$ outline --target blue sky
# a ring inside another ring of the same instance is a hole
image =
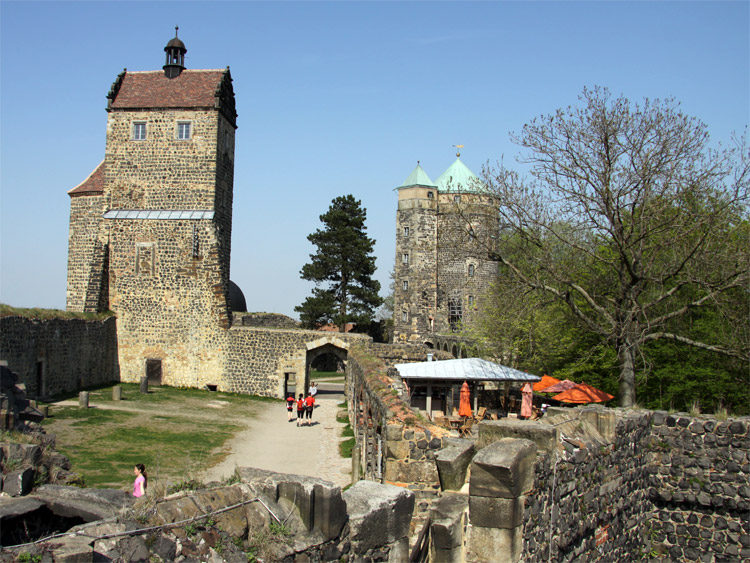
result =
[[[367,210],[368,233],[376,241],[377,275],[386,294],[395,252],[395,189],[419,161],[434,181],[456,159],[454,145],[463,143],[462,160],[477,174],[487,161],[513,165],[518,151],[508,136],[534,117],[574,103],[584,86],[600,85],[632,99],[675,97],[685,112],[706,122],[714,142],[726,142],[750,123],[750,2],[144,2],[45,2],[0,0],[0,302],[22,307],[65,308],[69,197],[66,192],[84,180],[104,157],[107,91],[121,69],[152,70],[163,66],[163,48],[179,25],[189,68],[231,68],[239,117],[236,146],[232,278],[244,290],[249,310],[295,315],[293,309],[311,292],[312,284],[299,279],[299,271],[314,250],[305,237],[320,226],[319,217],[337,196],[352,193]]]

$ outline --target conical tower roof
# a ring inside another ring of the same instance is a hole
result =
[[[418,186],[433,187],[437,188],[437,186],[429,177],[418,162],[415,168],[402,184],[395,189],[409,188],[407,187]]]
[[[453,164],[437,179],[437,187],[440,192],[450,192],[479,193],[481,185],[481,180],[457,157]]]

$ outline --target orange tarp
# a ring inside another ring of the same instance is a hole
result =
[[[566,379],[555,384],[545,388],[544,393],[560,393],[568,390],[573,388],[578,385],[574,382]]]
[[[563,402],[572,403],[580,403],[603,402],[613,399],[614,396],[584,383],[580,383],[573,388],[553,396],[552,399]]]
[[[542,392],[545,388],[560,382],[560,380],[551,376],[544,374],[541,380],[533,384],[533,391]]]
[[[464,382],[461,388],[460,393],[459,416],[464,417],[472,417],[472,410],[470,404],[470,390],[467,382]]]

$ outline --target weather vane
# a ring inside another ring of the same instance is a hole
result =
[[[457,148],[457,151],[456,156],[459,157],[460,157],[460,149],[464,147],[463,143],[458,145],[453,145],[454,148]]]

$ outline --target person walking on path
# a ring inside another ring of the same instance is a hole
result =
[[[134,467],[134,473],[136,476],[133,486],[133,497],[141,497],[145,495],[147,484],[147,476],[144,464],[136,464]]]
[[[307,426],[311,425],[312,421],[312,416],[315,405],[315,400],[313,395],[308,395],[305,401]]]
[[[305,402],[301,393],[300,392],[297,402],[297,421],[296,425],[300,427],[300,420],[304,420],[305,408]]]
[[[288,394],[286,401],[287,403],[288,421],[291,421],[293,416],[293,410],[295,401],[294,399],[294,395],[292,394]]]

